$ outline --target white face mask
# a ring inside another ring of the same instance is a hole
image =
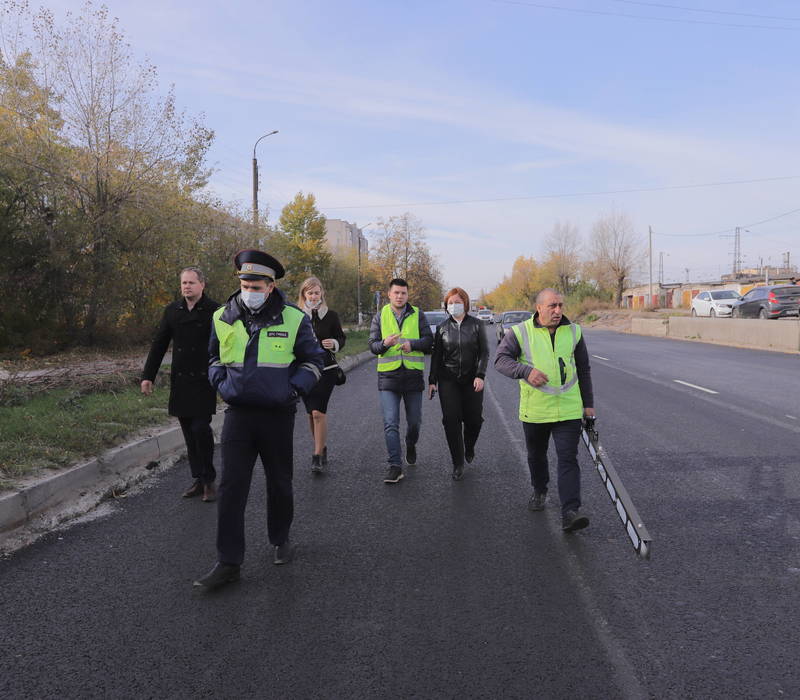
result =
[[[267,296],[266,292],[261,292],[245,290],[241,290],[241,299],[243,304],[248,307],[251,311],[255,311],[265,304]]]
[[[447,309],[448,313],[452,316],[462,316],[464,313],[464,303],[452,303],[447,305]]]

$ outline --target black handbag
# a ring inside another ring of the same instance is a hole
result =
[[[335,385],[340,386],[345,384],[347,378],[345,373],[341,367],[337,363],[336,370]]]

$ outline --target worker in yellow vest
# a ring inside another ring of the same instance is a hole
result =
[[[401,400],[405,406],[407,427],[405,439],[407,465],[415,465],[417,460],[416,449],[421,423],[422,398],[424,389],[424,353],[430,353],[433,341],[433,335],[423,312],[408,302],[408,284],[404,279],[396,278],[391,280],[388,291],[389,302],[372,320],[369,339],[369,348],[377,357],[378,387],[383,415],[385,440],[388,453],[388,467],[383,482],[389,484],[397,484],[403,477],[399,424]]]
[[[267,535],[274,548],[273,564],[286,564],[292,559],[293,549],[288,538],[293,516],[293,434],[297,400],[312,390],[321,376],[325,354],[314,335],[310,320],[303,311],[288,303],[274,282],[284,276],[284,267],[273,257],[258,250],[243,250],[236,255],[234,262],[241,287],[214,313],[209,349],[210,360],[209,381],[228,405],[221,436],[222,475],[218,491],[217,562],[210,572],[196,582],[195,586],[210,590],[238,580],[245,549],[244,516],[255,460],[260,456],[265,472],[267,487]]]
[[[504,375],[519,380],[520,388],[519,416],[524,430],[533,493],[529,502],[529,510],[542,511],[547,501],[549,474],[547,455],[549,440],[552,434],[558,460],[558,486],[562,516],[562,528],[566,533],[588,527],[589,519],[580,512],[580,473],[577,454],[583,416],[595,416],[588,350],[579,325],[570,322],[563,314],[563,296],[554,289],[541,290],[536,299],[536,312],[532,318],[511,328],[513,332],[506,333],[497,351],[494,367]]]

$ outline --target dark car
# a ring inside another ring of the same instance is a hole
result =
[[[508,311],[503,313],[499,322],[497,325],[496,335],[498,344],[500,343],[508,329],[531,318],[532,314],[530,311]]]
[[[800,286],[794,285],[758,286],[747,292],[733,308],[732,314],[733,318],[750,318],[775,319],[785,316],[800,316]]]
[[[447,312],[442,310],[433,310],[429,311],[425,311],[425,316],[433,334],[435,335],[436,328],[440,323],[448,318]]]

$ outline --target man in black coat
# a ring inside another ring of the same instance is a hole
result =
[[[196,267],[188,267],[181,270],[180,279],[182,300],[167,305],[154,339],[142,375],[141,392],[149,396],[153,390],[153,382],[171,340],[173,344],[170,387],[169,414],[178,417],[185,439],[193,483],[182,495],[186,498],[201,496],[205,503],[216,499],[215,485],[216,473],[213,463],[214,441],[210,425],[212,416],[216,411],[216,393],[208,381],[208,348],[213,313],[221,305],[204,295],[205,281],[202,271]]]

